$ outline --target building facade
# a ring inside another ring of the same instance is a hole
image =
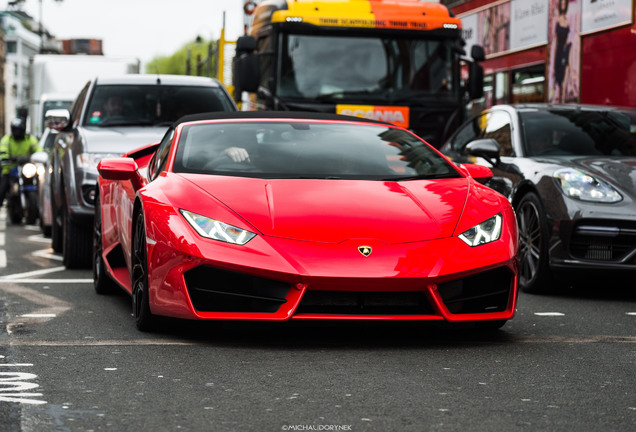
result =
[[[636,26],[634,16],[634,0],[466,0],[466,1],[443,1],[462,21],[467,53],[473,44],[483,45],[487,59],[483,62],[485,77],[485,99],[473,110],[499,103],[538,102],[565,103],[572,102],[636,107]]]

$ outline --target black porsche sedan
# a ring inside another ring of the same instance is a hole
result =
[[[533,293],[545,293],[554,288],[556,275],[580,275],[590,270],[596,274],[606,271],[636,273],[636,109],[601,106],[532,104],[528,105],[495,105],[463,124],[441,148],[442,152],[458,163],[472,162],[488,166],[495,174],[488,185],[506,196],[514,206],[518,220],[520,240],[519,257],[519,283],[522,290]]]

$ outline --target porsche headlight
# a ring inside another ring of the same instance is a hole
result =
[[[190,224],[201,236],[212,239],[234,244],[243,245],[250,241],[256,234],[251,232],[204,216],[181,209],[180,212]]]
[[[499,239],[502,231],[502,214],[498,214],[473,227],[459,235],[459,238],[472,247],[492,242]]]
[[[564,194],[569,197],[589,202],[611,203],[620,202],[623,198],[615,189],[591,176],[575,169],[568,168],[555,171],[554,178],[558,180]]]
[[[27,163],[23,165],[22,170],[22,175],[26,178],[30,178],[34,177],[37,172],[37,170],[36,166],[32,163]]]

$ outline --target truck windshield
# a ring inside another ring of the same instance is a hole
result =
[[[358,99],[393,102],[413,94],[419,96],[452,95],[457,92],[457,84],[453,82],[453,56],[451,46],[452,40],[431,40],[379,37],[351,37],[315,35],[283,35],[279,68],[279,97],[298,98],[345,99],[352,96]]]

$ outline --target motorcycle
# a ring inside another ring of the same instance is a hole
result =
[[[9,189],[7,195],[7,211],[10,221],[14,224],[21,224],[23,219],[25,219],[26,224],[35,224],[39,216],[38,195],[38,167],[24,156],[13,160],[8,160],[6,163],[17,162],[15,166],[9,171]]]

